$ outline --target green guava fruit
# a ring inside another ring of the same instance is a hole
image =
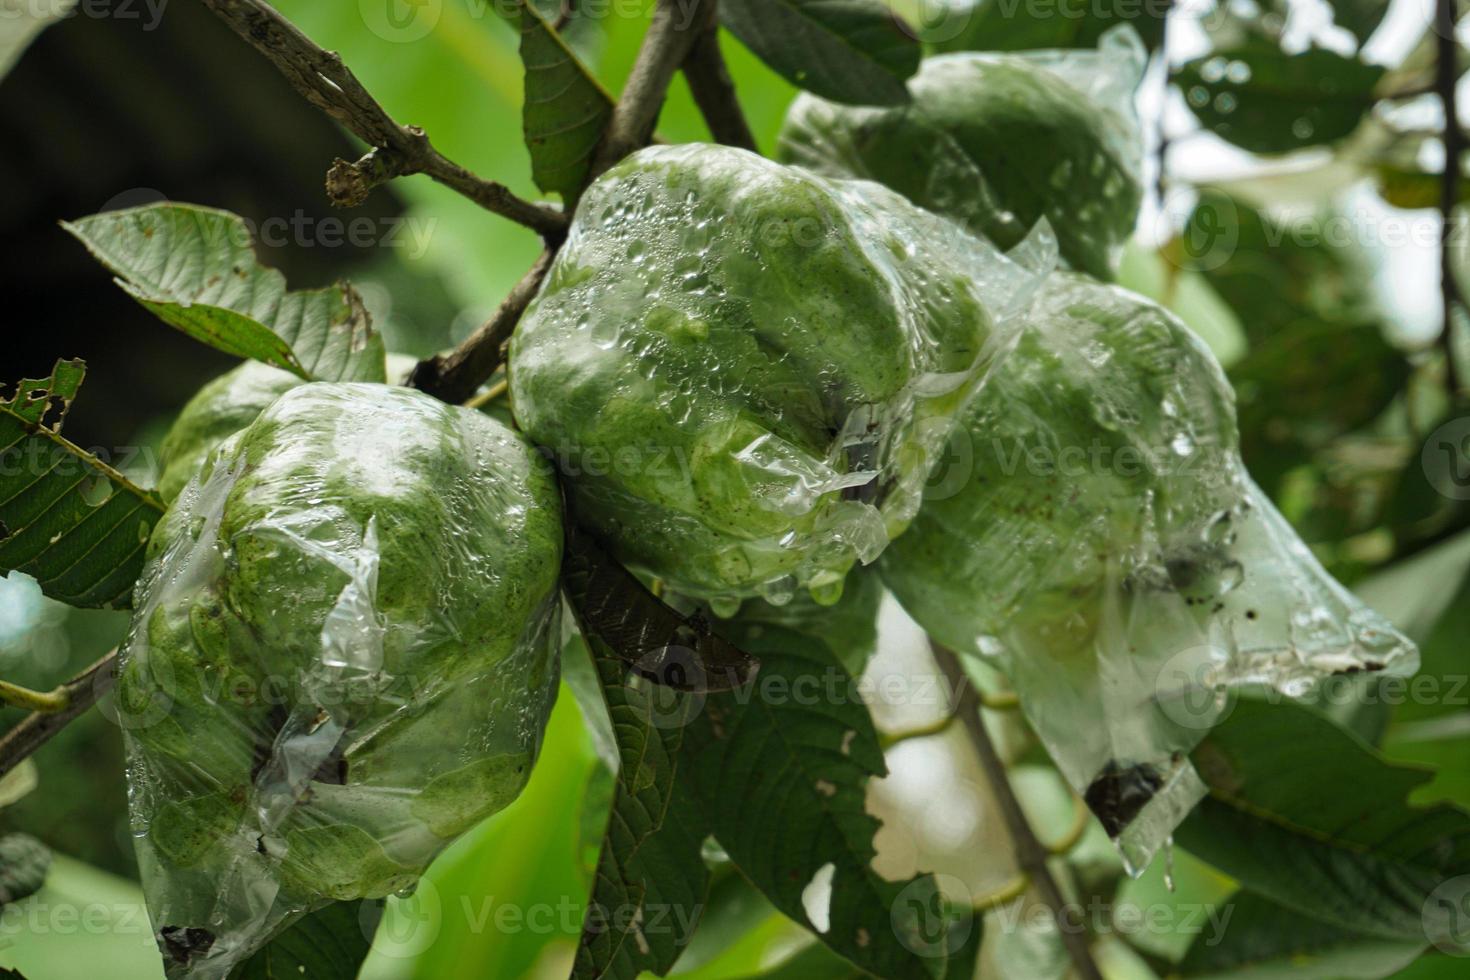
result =
[[[1029,327],[966,411],[927,487],[925,502],[909,529],[886,550],[879,563],[884,581],[914,619],[939,641],[961,652],[996,657],[1018,691],[1028,719],[1068,779],[1137,866],[1142,865],[1205,791],[1186,754],[1216,720],[1232,687],[1265,684],[1295,696],[1334,673],[1414,669],[1418,654],[1406,638],[1331,579],[1248,476],[1239,456],[1232,390],[1209,350],[1171,314],[1137,294],[1059,272],[1038,295]]]
[[[306,382],[295,374],[255,360],[246,360],[238,366],[205,384],[183,408],[161,444],[162,471],[156,488],[165,501],[172,501],[199,469],[207,454],[227,438],[245,427],[267,406],[284,392]],[[387,357],[387,372],[390,381],[401,382],[417,362],[406,355],[390,353]]]
[[[913,101],[894,108],[848,107],[805,93],[792,104],[779,139],[776,158],[831,177],[864,178],[883,183],[924,208],[948,216],[1004,248],[1013,247],[1045,216],[1057,237],[1062,257],[1071,267],[1104,279],[1113,278],[1120,250],[1130,236],[1142,201],[1136,125],[1109,100],[1095,100],[1054,69],[1055,60],[1037,56],[964,53],[928,58],[908,84]]]
[[[912,516],[930,452],[942,445],[945,430],[1006,340],[1010,306],[1036,277],[963,230],[874,185],[834,181],[721,146],[683,145],[641,150],[598,179],[583,196],[567,242],[511,341],[509,373],[513,409],[521,428],[559,464],[577,514],[625,564],[667,581],[677,592],[725,604],[760,593],[784,598],[803,586],[832,601],[854,561],[871,561]]]
[[[211,957],[264,939],[262,909],[238,897],[277,888],[271,923],[324,901],[379,897],[409,887],[448,841],[515,798],[530,772],[556,692],[557,589],[562,541],[559,494],[551,468],[517,433],[473,410],[448,406],[413,389],[366,383],[291,385],[248,425],[213,449],[154,530],[121,663],[116,706],[130,746],[130,798],[154,920],[169,928],[207,928],[217,933]]]

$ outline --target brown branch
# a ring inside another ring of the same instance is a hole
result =
[[[551,267],[556,252],[550,248],[543,251],[531,268],[515,286],[489,319],[449,354],[437,355],[419,363],[408,380],[408,385],[452,404],[461,404],[472,397],[477,387],[491,376],[503,360],[503,348]]]
[[[117,651],[113,650],[78,676],[57,689],[57,693],[64,697],[67,706],[59,711],[33,712],[0,737],[0,777],[1,779],[64,727],[85,712],[114,685]]]
[[[650,25],[619,102],[615,108],[594,158],[591,176],[596,177],[630,153],[649,143],[673,77],[707,24],[703,7],[706,0],[659,0]]]
[[[1436,85],[1444,115],[1444,170],[1440,188],[1441,240],[1441,294],[1443,321],[1441,340],[1445,355],[1447,388],[1452,399],[1461,393],[1454,341],[1455,310],[1461,301],[1455,275],[1452,246],[1454,234],[1454,210],[1458,199],[1461,159],[1464,149],[1464,133],[1459,124],[1456,88],[1456,68],[1457,44],[1455,36],[1456,0],[1437,0],[1435,29],[1437,33]]]
[[[1066,904],[1059,887],[1048,866],[1050,851],[1035,835],[1010,784],[1006,768],[984,726],[980,699],[954,652],[931,639],[930,644],[935,660],[958,700],[955,710],[964,725],[976,752],[1011,838],[1020,870],[1029,876],[1055,917],[1059,933],[1078,976],[1084,980],[1102,980],[1102,976],[1092,957],[1084,929],[1070,928],[1063,917]]]
[[[708,0],[706,28],[701,31],[682,67],[693,97],[714,139],[719,143],[756,152],[758,148],[735,92],[734,86],[719,45],[716,0]]]
[[[462,194],[484,208],[534,230],[549,239],[564,234],[568,219],[561,211],[521,199],[500,183],[484,180],[440,154],[420,128],[398,124],[366,90],[336,52],[323,50],[263,0],[203,0],[204,4],[275,65],[284,77],[310,102],[374,148],[356,163],[336,159],[327,174],[327,191],[334,204],[345,206],[360,204],[371,190],[396,177],[422,173]]]

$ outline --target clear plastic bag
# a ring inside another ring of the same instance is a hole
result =
[[[329,901],[380,897],[411,889],[430,860],[455,837],[514,799],[529,776],[557,689],[558,577],[562,540],[558,493],[548,465],[516,433],[473,411],[446,406],[416,391],[374,384],[310,384],[292,388],[211,454],[156,528],[121,663],[116,707],[127,743],[131,814],[148,906],[171,975],[220,978],[296,917]]]
[[[624,562],[728,613],[744,598],[760,595],[779,604],[803,587],[832,602],[852,564],[872,561],[915,512],[925,472],[961,408],[1014,336],[1012,322],[1055,259],[1045,227],[1008,255],[874,183],[830,180],[724,146],[682,145],[642,150],[604,175],[582,197],[568,240],[511,344],[510,385],[516,417],[527,434],[554,454],[579,515]]]
[[[1019,53],[965,52],[927,58],[909,84],[912,104],[891,108],[847,106],[804,93],[791,106],[778,145],[777,158],[827,176],[875,180],[895,189],[920,206],[953,219],[1004,248],[1014,245],[1043,217],[1051,223],[1066,263],[1099,278],[1111,279],[1140,208],[1142,139],[1132,97],[1147,64],[1147,53],[1133,28],[1123,24],[1104,33],[1097,50],[1045,50]]]
[[[918,622],[943,642],[963,652],[997,657],[1019,693],[1026,716],[1066,777],[1114,837],[1131,868],[1141,868],[1205,791],[1186,754],[1229,708],[1229,691],[1249,684],[1300,697],[1326,676],[1364,671],[1410,672],[1418,665],[1414,645],[1329,576],[1248,476],[1238,453],[1233,394],[1212,355],[1172,314],[1125,290],[1058,273],[1038,298],[1030,328],[966,413],[965,426],[951,441],[947,462],[933,473],[924,505],[909,531],[890,546],[880,565],[887,584]]]

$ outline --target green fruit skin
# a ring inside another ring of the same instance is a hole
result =
[[[578,514],[622,560],[695,597],[730,600],[790,586],[831,587],[857,559],[870,560],[914,512],[923,448],[943,444],[931,420],[949,420],[974,389],[1002,340],[980,298],[986,275],[995,279],[1003,261],[960,230],[874,185],[831,181],[726,147],[688,145],[644,149],[608,172],[587,191],[549,278],[512,338],[509,367],[513,408],[524,431],[558,460]],[[830,485],[831,479],[857,468],[876,471],[877,509]],[[767,453],[759,465],[740,454]],[[921,391],[921,381],[947,379]]]
[[[1212,354],[1176,318],[1141,296],[1059,272],[1038,297],[1033,324],[968,408],[943,463],[932,473],[925,503],[907,532],[891,545],[879,563],[885,583],[914,618],[946,646],[981,653],[982,639],[1013,629],[1056,629],[1058,623],[1087,636],[1113,569],[1148,578],[1162,554],[1193,549],[1210,518],[1238,504],[1245,492],[1238,456],[1233,393]]]
[[[292,373],[258,361],[248,360],[205,384],[183,408],[159,447],[163,467],[156,488],[165,501],[172,501],[200,468],[208,454],[226,439],[252,422],[269,404],[286,391],[305,383],[304,379]],[[389,380],[402,381],[417,362],[406,355],[389,353],[386,358]]]
[[[841,106],[808,94],[798,98],[789,112],[778,143],[777,158],[833,177],[858,177],[879,181],[924,208],[952,217],[1004,249],[1017,245],[1039,219],[1046,217],[1056,235],[1062,256],[1071,267],[1101,279],[1114,278],[1118,253],[1131,234],[1143,196],[1134,165],[1121,157],[1108,128],[1116,120],[1056,75],[1022,57],[970,53],[929,58],[909,82],[913,103],[890,110]]]
[[[118,706],[129,739],[135,820],[164,868],[217,869],[271,854],[270,871],[298,901],[379,897],[410,884],[448,839],[513,799],[528,776],[558,685],[554,641],[562,531],[556,481],[546,461],[513,431],[477,412],[445,405],[415,390],[384,385],[314,383],[291,386],[244,429],[218,445],[156,526],[119,677]],[[321,769],[283,798],[281,738],[312,731],[324,721],[342,728],[335,751],[292,758]],[[367,604],[350,604],[351,584]]]

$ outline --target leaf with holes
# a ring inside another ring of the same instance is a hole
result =
[[[129,604],[133,587],[142,567],[146,543],[164,508],[156,494],[141,489],[102,460],[60,436],[61,423],[84,378],[85,366],[81,360],[59,360],[49,378],[21,380],[12,399],[0,401],[0,572],[20,571],[35,577],[46,596],[80,607],[126,608]]]
[[[1353,131],[1376,100],[1374,90],[1385,69],[1328,50],[1316,48],[1290,55],[1268,40],[1252,38],[1234,47],[1217,51],[1180,67],[1175,79],[1192,111],[1204,126],[1235,145],[1252,152],[1274,154],[1337,141]]]
[[[122,288],[162,320],[201,341],[232,355],[256,359],[293,372],[309,381],[386,381],[385,349],[357,292],[347,284],[311,290],[288,291],[282,273],[259,264],[252,248],[249,230],[242,218],[224,211],[185,204],[156,204],[63,222],[63,227],[80,240],[101,263],[115,273]]]
[[[687,713],[696,708],[698,695],[677,692],[631,673],[624,659],[595,633],[587,637],[614,729],[621,761],[572,978],[634,980],[643,971],[666,975],[692,937],[708,891],[709,874],[700,853],[706,831],[684,787],[676,779]]]
[[[614,101],[536,5],[518,0],[509,21],[520,30],[520,54],[525,70],[525,93],[523,109],[524,138],[531,155],[533,178],[542,191],[559,193],[566,199],[573,200],[587,180],[594,153],[612,113]]]
[[[361,902],[339,902],[333,903],[297,921],[230,974],[230,980],[299,980],[304,976],[316,980],[354,980],[371,948],[370,944],[382,912],[382,902],[374,900]]]
[[[863,105],[899,105],[910,100],[904,81],[918,70],[922,52],[914,31],[880,0],[724,0],[719,5],[720,22],[772,68],[799,88],[838,102]]]
[[[1410,942],[1462,943],[1470,951],[1460,918],[1461,903],[1470,898],[1470,813],[1451,805],[1413,806],[1407,800],[1412,791],[1433,779],[1432,771],[1392,764],[1369,745],[1310,708],[1291,702],[1274,704],[1244,699],[1193,753],[1193,760],[1211,793],[1175,834],[1179,845],[1239,881],[1242,887],[1294,912],[1365,937]]]
[[[828,947],[869,973],[892,980],[923,980],[972,973],[981,923],[968,916],[947,914],[935,880],[926,874],[906,882],[887,882],[872,867],[878,823],[865,809],[865,784],[887,771],[878,736],[853,681],[824,643],[767,622],[744,622],[737,618],[726,625],[730,640],[760,658],[761,671],[751,689],[711,696],[688,730],[682,774],[692,788],[715,835],[732,860],[779,911],[811,928]]]

